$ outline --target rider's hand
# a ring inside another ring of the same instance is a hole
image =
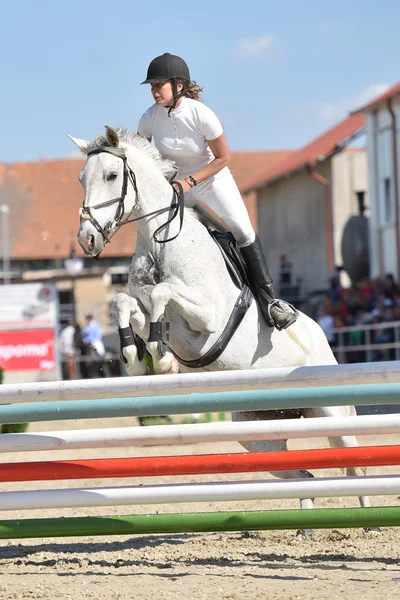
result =
[[[174,186],[177,192],[179,192],[179,190],[178,186],[175,186],[176,183],[180,183],[182,186],[184,194],[185,192],[186,194],[189,190],[190,192],[191,187],[186,180],[175,180],[172,185]]]

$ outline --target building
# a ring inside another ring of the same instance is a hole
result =
[[[396,279],[400,281],[400,183],[399,179],[400,133],[400,81],[364,107],[359,108],[355,115],[364,115],[366,127],[367,141],[370,216],[369,221],[370,265],[371,276],[375,277],[387,273],[392,273]]]
[[[0,205],[8,207],[8,214],[0,214],[3,227],[0,239],[0,256],[9,255],[10,271],[7,275],[13,282],[47,280],[56,282],[62,305],[73,303],[73,295],[81,308],[77,317],[81,318],[88,309],[92,310],[96,299],[99,306],[99,318],[103,321],[107,318],[100,309],[116,292],[123,288],[129,264],[135,249],[136,230],[134,225],[123,227],[107,246],[98,261],[85,257],[75,242],[79,221],[78,212],[83,200],[83,193],[77,177],[85,161],[79,158],[63,160],[43,160],[27,163],[0,164]],[[291,151],[240,152],[231,154],[230,168],[241,190],[264,171],[289,155]],[[73,278],[65,269],[65,260],[71,254],[71,244],[75,246],[77,253],[83,260],[83,270]],[[245,199],[254,226],[257,227],[257,220],[255,196],[250,193]],[[5,264],[0,260],[0,282],[3,276]],[[3,239],[5,229],[8,233],[7,240]]]
[[[363,131],[364,119],[362,113],[347,118],[277,164],[252,182],[244,191],[257,193],[258,221],[259,234],[266,252],[272,275],[275,281],[279,281],[280,256],[285,255],[292,265],[292,272],[295,279],[301,282],[301,294],[303,295],[318,289],[326,289],[329,277],[335,265],[342,264],[341,242],[344,226],[350,217],[358,213],[357,193],[367,191],[366,159],[364,150],[348,147]]]

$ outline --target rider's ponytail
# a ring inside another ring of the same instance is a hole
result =
[[[188,83],[184,83],[184,96],[195,100],[202,101],[200,94],[203,90],[195,81],[191,81]]]

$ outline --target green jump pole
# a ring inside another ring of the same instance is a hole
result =
[[[273,390],[263,390],[187,394],[125,398],[110,398],[104,399],[37,402],[0,406],[0,424],[91,418],[106,418],[130,416],[151,416],[196,413],[207,413],[231,411],[279,409],[327,406],[396,404],[400,403],[400,383],[353,385],[346,386]]]
[[[60,537],[89,536],[113,536],[139,534],[212,532],[231,531],[343,528],[400,526],[400,507],[380,507],[372,508],[295,510],[201,513],[135,515],[94,517],[82,517],[0,520],[0,539]]]

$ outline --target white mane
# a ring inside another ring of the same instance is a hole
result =
[[[128,128],[121,127],[114,130],[117,132],[119,139],[119,147],[122,149],[128,147],[137,149],[142,152],[153,161],[162,174],[169,179],[176,171],[172,161],[163,158],[157,148],[145,138],[139,135],[134,133]],[[93,139],[89,144],[85,152],[87,154],[95,150],[105,147],[109,148],[110,145],[105,136],[100,135]],[[115,154],[118,154],[118,148],[115,148]]]

